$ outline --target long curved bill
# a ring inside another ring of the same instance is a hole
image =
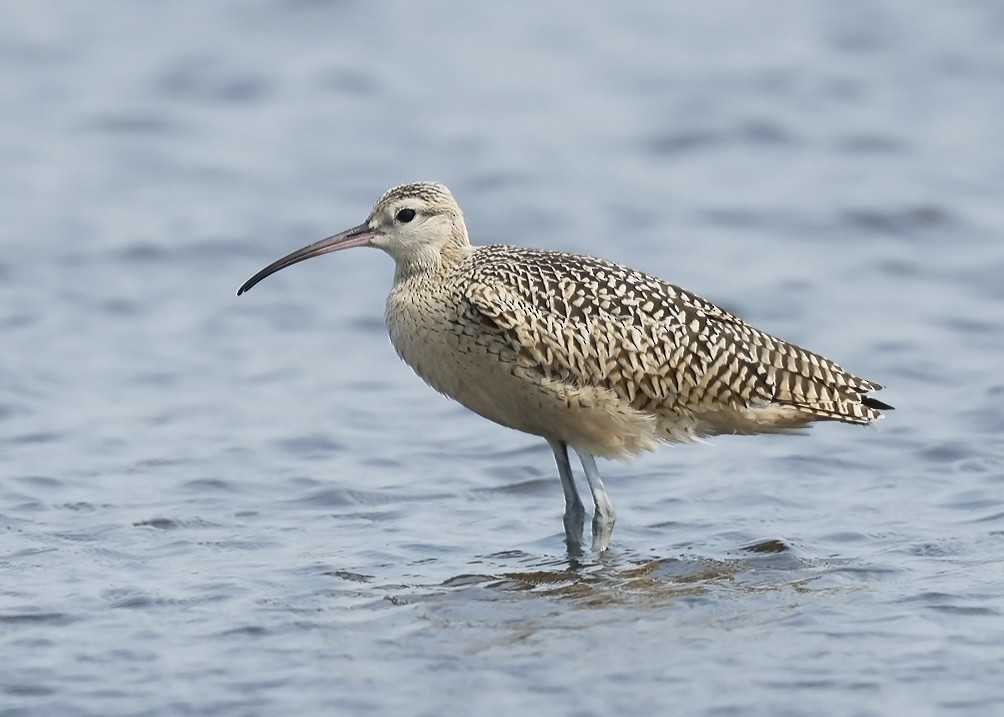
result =
[[[365,222],[358,226],[317,242],[293,252],[269,265],[254,275],[241,286],[237,292],[238,296],[248,291],[256,284],[268,276],[282,269],[305,260],[325,254],[349,248],[369,245],[373,237],[373,232]]]

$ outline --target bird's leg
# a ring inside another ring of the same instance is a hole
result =
[[[592,524],[593,538],[593,550],[601,552],[608,547],[616,516],[611,502],[605,490],[596,465],[594,457],[590,454],[577,451],[590,488],[595,508]]]
[[[567,451],[567,444],[563,441],[547,440],[554,454],[565,499],[565,509],[563,520],[567,543],[570,550],[581,550],[585,513],[583,504],[574,485],[572,473]]]

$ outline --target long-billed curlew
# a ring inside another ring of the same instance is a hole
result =
[[[820,419],[867,425],[892,407],[865,394],[882,386],[846,372],[830,360],[762,332],[698,296],[626,266],[586,256],[508,246],[471,246],[461,210],[446,186],[424,182],[397,186],[381,196],[363,224],[291,253],[255,274],[237,291],[239,296],[270,274],[303,260],[351,247],[370,246],[385,250],[395,261],[394,284],[386,302],[385,319],[392,343],[399,356],[433,388],[497,424],[545,438],[554,453],[565,498],[564,529],[570,549],[581,545],[585,511],[574,484],[567,449],[570,445],[579,456],[594,501],[593,546],[600,552],[607,547],[615,516],[593,457],[626,458],[664,442],[683,442],[709,435],[777,432],[798,428]]]

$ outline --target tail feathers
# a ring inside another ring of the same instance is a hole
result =
[[[785,405],[795,410],[809,421],[816,420],[833,420],[848,423],[865,425],[880,419],[884,410],[893,410],[892,406],[869,396],[862,396],[849,400],[845,399],[826,401],[777,401],[781,404]]]
[[[779,371],[776,392],[771,402],[793,409],[808,422],[815,420],[833,420],[856,424],[868,424],[881,418],[883,410],[894,410],[891,405],[865,394],[870,391],[882,389],[881,385],[843,372],[835,374],[833,381],[827,382]]]

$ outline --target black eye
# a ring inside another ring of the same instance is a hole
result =
[[[413,220],[416,215],[416,210],[409,208],[406,208],[399,210],[395,216],[396,220],[402,223],[407,223]]]

